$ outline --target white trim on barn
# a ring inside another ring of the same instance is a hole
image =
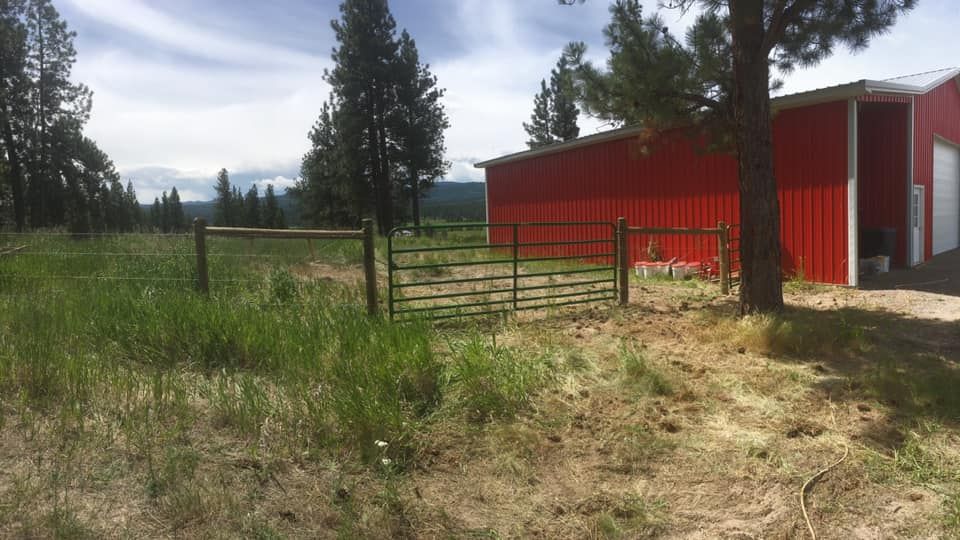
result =
[[[907,135],[907,151],[906,190],[907,196],[905,200],[907,205],[906,218],[906,255],[908,267],[918,265],[923,259],[923,252],[922,245],[919,251],[920,257],[915,263],[915,255],[916,249],[913,232],[913,225],[915,221],[913,214],[914,210],[912,202],[912,198],[915,190],[914,183],[915,137],[915,96],[911,96],[908,112]]]
[[[848,102],[847,126],[848,136],[848,159],[847,168],[848,176],[847,195],[848,229],[847,233],[848,239],[848,286],[857,287],[859,274],[859,248],[858,244],[859,236],[858,201],[858,135],[857,131],[858,101],[852,97]]]
[[[490,224],[490,211],[489,196],[488,187],[489,185],[486,178],[484,178],[484,189],[485,211],[485,223]],[[490,226],[485,227],[486,235],[486,241],[489,245],[490,241]]]

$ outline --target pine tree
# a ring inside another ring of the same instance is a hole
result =
[[[710,135],[712,145],[735,151],[739,162],[741,274],[740,313],[775,312],[783,308],[779,208],[773,166],[770,89],[780,84],[771,78],[771,65],[786,74],[797,66],[811,66],[832,54],[835,47],[842,44],[855,51],[867,47],[871,38],[890,29],[899,15],[913,8],[916,0],[822,0],[818,1],[758,0],[675,0],[671,5],[685,12],[696,5],[703,8],[681,43],[670,34],[657,14],[644,20],[639,0],[615,0],[610,8],[611,22],[604,31],[612,54],[604,71],[583,60],[585,46],[581,43],[570,44],[565,52],[575,70],[576,85],[587,111],[603,119],[632,124],[640,123],[654,130],[664,126],[683,124]]]
[[[167,192],[163,190],[161,197],[160,226],[160,231],[163,233],[169,233],[171,229],[171,208],[169,198]]]
[[[275,194],[274,189],[272,184],[268,184],[265,191],[263,217],[263,222],[265,227],[275,229],[281,229],[286,228],[284,213]]]
[[[445,91],[437,87],[437,79],[429,70],[429,66],[421,64],[415,42],[405,30],[401,35],[397,69],[398,80],[397,93],[397,104],[393,123],[397,146],[395,162],[398,167],[405,195],[410,199],[414,226],[421,225],[420,201],[424,193],[449,170],[449,163],[444,160],[444,130],[450,126],[441,101]]]
[[[230,213],[232,218],[228,225],[233,227],[242,226],[245,217],[244,202],[244,198],[238,186],[233,186],[231,191],[230,200],[232,204],[232,209]]]
[[[108,212],[127,211],[111,203],[112,182],[118,177],[110,161],[82,131],[89,115],[92,94],[84,85],[73,82],[71,73],[76,57],[73,41],[75,36],[49,0],[0,0],[0,157],[9,173],[4,175],[10,190],[17,227],[22,230],[28,223],[32,226],[68,225],[71,230],[82,231],[123,222],[122,216],[108,216]]]
[[[33,82],[31,90],[33,129],[27,136],[33,151],[27,167],[30,173],[27,189],[32,226],[38,227],[63,221],[68,204],[75,213],[82,213],[87,203],[81,199],[83,195],[62,185],[66,165],[77,156],[72,155],[71,148],[81,138],[80,131],[89,116],[91,93],[85,86],[75,84],[69,79],[76,56],[73,41],[76,34],[69,29],[49,0],[28,0],[26,17],[28,52],[27,73]],[[68,202],[62,199],[72,195],[75,200]],[[95,187],[86,193],[97,192]]]
[[[574,139],[579,136],[578,118],[580,112],[576,105],[576,96],[572,73],[567,56],[561,56],[555,68],[551,70],[550,83],[548,87],[546,80],[541,80],[541,89],[534,99],[534,108],[530,123],[524,123],[523,127],[530,137],[527,143],[529,148],[533,149]]]
[[[136,195],[132,182],[128,181],[124,197],[127,208],[128,215],[130,219],[130,226],[129,231],[134,231],[139,230],[142,225],[143,219],[141,208]]]
[[[527,144],[530,149],[540,148],[557,142],[551,133],[550,124],[550,105],[552,101],[552,93],[545,80],[541,80],[541,91],[534,97],[534,110],[531,116],[531,122],[522,124],[529,137]]]
[[[336,126],[338,113],[335,105],[330,102],[324,102],[318,119],[308,135],[311,145],[310,149],[302,160],[300,177],[294,188],[287,191],[297,200],[306,221],[314,226],[347,226],[357,222],[363,210],[363,195],[361,191],[353,189],[358,185],[350,182],[348,176],[344,171],[342,156],[343,149],[340,136]]]
[[[170,232],[182,232],[186,227],[186,219],[177,188],[175,186],[170,189],[169,203],[170,207],[169,214],[169,222]]]
[[[339,127],[343,144],[341,157],[349,162],[344,171],[357,192],[369,180],[379,230],[383,235],[393,227],[394,188],[391,176],[391,145],[388,122],[395,103],[395,62],[398,46],[395,36],[395,23],[385,0],[344,0],[340,7],[341,18],[331,22],[338,45],[333,52],[334,67],[326,73],[326,79],[336,96],[340,112],[347,120]]]
[[[215,201],[214,225],[221,226],[229,226],[233,224],[233,212],[234,204],[232,200],[232,191],[228,171],[223,167],[218,173],[217,180],[215,187],[216,196]]]
[[[258,189],[256,184],[252,184],[245,197],[244,207],[245,213],[244,226],[255,228],[262,226],[262,220],[259,199]]]
[[[26,224],[27,216],[25,191],[27,150],[24,137],[30,112],[29,89],[31,82],[26,72],[27,56],[26,27],[24,23],[24,3],[20,1],[0,2],[0,135],[3,145],[3,158],[8,172],[5,176],[10,189],[16,227],[18,231],[22,231]]]
[[[576,105],[576,99],[572,75],[568,60],[565,56],[561,56],[556,66],[551,72],[550,93],[551,99],[549,115],[550,134],[556,140],[561,142],[576,139],[579,135],[579,128],[577,123],[580,112]]]
[[[153,230],[162,232],[162,206],[159,198],[156,196],[150,210],[150,225]]]

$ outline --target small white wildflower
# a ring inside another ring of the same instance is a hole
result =
[[[383,458],[382,460],[381,458],[381,463],[385,466],[389,466],[392,462],[392,460],[388,458]]]
[[[380,440],[376,440],[375,442],[376,446],[377,446],[382,449],[387,447],[389,443],[385,441]]]

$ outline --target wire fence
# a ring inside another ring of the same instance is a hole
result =
[[[18,232],[0,231],[0,297],[24,296],[37,292],[21,293],[23,289],[42,287],[45,295],[69,290],[55,283],[124,283],[192,288],[197,284],[196,253],[193,235],[165,233],[74,233],[55,231]],[[224,285],[250,286],[264,283],[271,271],[325,259],[348,264],[359,264],[360,254],[345,251],[339,246],[299,241],[275,240],[255,242],[251,239],[217,239],[208,246],[206,256],[210,259],[211,275],[209,282]]]

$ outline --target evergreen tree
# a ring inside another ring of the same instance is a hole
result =
[[[252,184],[245,197],[244,207],[245,211],[245,217],[243,226],[255,228],[262,226],[262,220],[259,199],[258,189],[256,184]]]
[[[275,229],[281,229],[286,228],[284,215],[283,211],[275,194],[274,189],[272,184],[268,184],[265,191],[264,204],[263,223],[265,227]]]
[[[550,133],[554,139],[562,142],[576,139],[579,135],[579,128],[577,123],[580,112],[576,104],[576,97],[573,85],[573,76],[566,56],[561,56],[555,68],[551,71],[550,94],[551,98],[549,120],[550,118]]]
[[[527,143],[529,148],[537,148],[574,139],[579,136],[578,118],[580,112],[576,105],[576,96],[573,77],[567,56],[561,56],[551,74],[549,87],[546,80],[541,80],[541,89],[534,99],[534,110],[531,116],[531,122],[522,124],[530,138]]]
[[[23,231],[27,218],[25,191],[26,181],[26,162],[28,154],[24,137],[29,124],[30,109],[29,90],[31,82],[26,72],[27,50],[24,1],[8,1],[0,2],[0,135],[3,145],[2,157],[7,171],[5,177],[10,189],[15,223],[18,231]]]
[[[338,45],[333,52],[334,67],[326,73],[326,79],[336,96],[340,112],[346,120],[340,124],[339,131],[342,138],[342,158],[349,162],[344,172],[349,175],[348,181],[357,185],[353,191],[367,191],[360,188],[369,181],[379,230],[383,235],[393,227],[394,188],[391,176],[392,142],[389,137],[389,119],[395,103],[395,62],[398,46],[395,36],[395,21],[390,13],[386,0],[344,0],[340,7],[341,18],[331,22]]]
[[[76,156],[72,153],[77,141],[83,139],[80,131],[89,116],[91,93],[85,86],[72,83],[70,77],[76,54],[73,44],[75,33],[69,30],[50,0],[28,0],[26,18],[28,51],[26,72],[33,82],[30,96],[33,114],[32,131],[26,135],[33,153],[28,163],[29,177],[27,192],[32,226],[39,227],[64,221],[69,210],[75,217],[89,210],[82,194],[63,184],[64,178],[70,172],[63,170]],[[87,194],[97,192],[95,188],[87,190]]]
[[[160,227],[160,231],[163,233],[170,233],[172,221],[171,216],[171,205],[166,191],[163,191],[161,197]]]
[[[302,160],[300,177],[294,187],[288,191],[297,201],[305,220],[313,226],[345,226],[353,224],[358,221],[363,209],[363,190],[356,190],[358,185],[350,181],[343,167],[344,161],[341,157],[343,148],[336,124],[338,114],[336,106],[330,102],[325,102],[322,106],[320,116],[308,135],[311,145],[310,149]]]
[[[649,126],[651,133],[664,126],[684,124],[709,135],[712,145],[734,150],[739,161],[741,274],[740,313],[781,311],[783,304],[782,296],[779,206],[773,166],[770,89],[780,84],[771,77],[771,65],[786,74],[797,66],[811,66],[832,54],[835,46],[844,45],[855,51],[866,47],[871,38],[888,30],[899,15],[913,8],[916,0],[728,0],[677,0],[670,5],[685,11],[697,5],[703,8],[681,43],[670,34],[659,15],[643,18],[639,0],[615,0],[610,8],[612,18],[604,33],[612,52],[605,71],[583,60],[585,46],[581,43],[569,44],[565,54],[575,68],[577,87],[587,111],[607,120]],[[559,0],[569,4],[576,0]]]
[[[344,0],[340,7],[341,18],[331,22],[339,45],[333,52],[334,67],[324,74],[332,89],[330,100],[323,104],[320,116],[309,134],[311,149],[303,158],[300,178],[294,188],[288,191],[298,202],[304,216],[314,224],[352,225],[372,207],[375,213],[379,231],[384,235],[393,225],[397,212],[403,213],[409,203],[415,220],[419,220],[419,201],[424,191],[450,167],[443,159],[443,130],[449,125],[440,101],[443,94],[427,65],[421,63],[413,40],[405,30],[398,39],[395,34],[395,24],[385,0]]]
[[[150,225],[153,230],[160,231],[162,232],[162,208],[161,203],[158,197],[156,197],[151,207],[150,212]]]
[[[244,202],[244,198],[238,186],[233,186],[230,198],[232,205],[231,215],[232,219],[227,225],[235,227],[238,226],[242,226],[245,218]]]
[[[534,98],[534,110],[531,116],[531,123],[523,123],[523,127],[530,137],[527,142],[528,148],[533,149],[543,147],[557,142],[551,134],[550,123],[550,105],[552,101],[552,93],[545,80],[541,80],[541,91]]]
[[[233,214],[234,204],[232,200],[232,191],[228,173],[226,169],[222,168],[218,173],[217,180],[215,187],[216,197],[215,202],[214,225],[219,226],[230,226],[234,223]]]
[[[126,207],[128,208],[129,222],[130,228],[127,230],[132,231],[139,230],[142,225],[143,219],[141,208],[131,181],[128,181],[124,198]]]
[[[415,42],[404,30],[401,35],[397,69],[399,83],[397,87],[397,105],[393,124],[397,143],[395,163],[404,189],[404,195],[410,199],[414,226],[421,225],[420,201],[424,193],[433,186],[434,182],[448,171],[449,163],[444,160],[444,132],[449,123],[441,102],[445,90],[437,87],[437,79],[429,70],[429,66],[421,64]]]
[[[182,232],[186,227],[186,219],[177,188],[175,186],[170,189],[169,203],[170,207],[169,214],[169,222],[170,232]]]
[[[110,212],[130,213],[121,205],[117,206],[113,181],[118,178],[112,163],[93,141],[83,136],[82,130],[89,116],[91,93],[85,86],[72,81],[71,73],[76,57],[73,41],[75,37],[49,0],[0,0],[0,159],[8,173],[3,176],[12,198],[14,219],[20,230],[28,224],[35,226],[67,225],[74,231],[119,227],[127,220],[122,216],[108,216]]]

